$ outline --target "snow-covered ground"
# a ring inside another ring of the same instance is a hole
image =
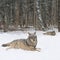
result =
[[[15,31],[12,32],[0,33],[0,60],[60,60],[60,33],[58,32],[56,32],[56,36],[53,36],[43,35],[43,32],[42,31],[38,31],[36,32],[38,41],[37,48],[41,48],[41,52],[33,51],[28,51],[20,49],[12,49],[6,50],[6,48],[1,46],[4,42],[5,43],[10,42],[16,39],[18,39],[27,38],[28,36],[27,32],[23,31],[25,32],[17,31],[13,32]],[[31,32],[31,31],[30,30],[30,32]],[[33,32],[33,31],[32,30],[32,32]]]

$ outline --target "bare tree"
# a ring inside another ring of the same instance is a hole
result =
[[[58,0],[57,4],[58,2],[58,30],[60,33],[60,1]]]

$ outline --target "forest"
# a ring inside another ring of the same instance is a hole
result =
[[[60,21],[59,14],[60,16],[59,11],[59,3],[60,1],[58,0],[0,0],[0,30],[4,30],[2,31],[6,32],[10,30],[12,31],[13,30],[19,30],[25,28],[31,28],[32,27],[36,29],[37,30],[43,30],[44,31],[49,29],[58,28],[58,31],[60,31]]]

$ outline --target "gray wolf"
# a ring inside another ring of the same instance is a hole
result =
[[[36,48],[37,42],[37,37],[36,32],[32,33],[28,33],[29,35],[27,39],[18,39],[8,43],[4,44],[1,45],[4,47],[10,47],[8,48],[7,49],[15,48],[13,49],[21,49],[31,51],[40,51],[40,48]]]
[[[50,31],[42,34],[47,35],[55,36],[56,35],[55,31]]]

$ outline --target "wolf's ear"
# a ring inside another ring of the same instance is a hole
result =
[[[36,32],[34,32],[34,35],[36,35]]]
[[[32,34],[28,32],[29,36],[30,35]]]

